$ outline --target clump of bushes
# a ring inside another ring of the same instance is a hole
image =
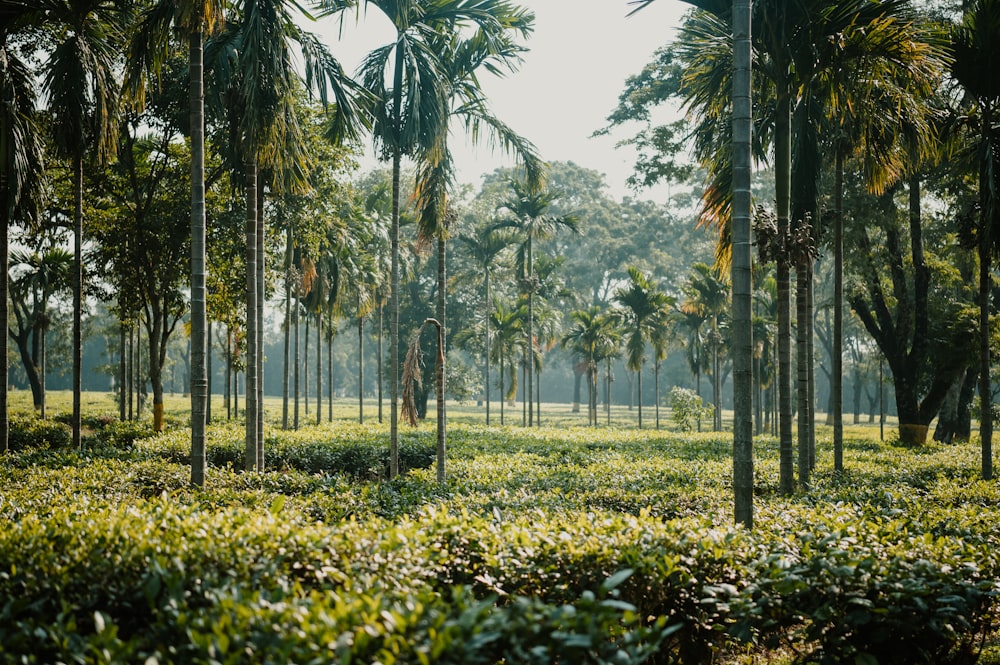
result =
[[[9,418],[8,448],[13,451],[19,451],[31,448],[42,449],[55,449],[68,447],[71,443],[71,431],[68,426],[55,420],[41,419],[34,416],[11,414]]]
[[[683,432],[693,431],[701,421],[712,418],[715,408],[711,405],[705,405],[702,399],[695,391],[675,385],[670,391],[668,398],[668,402],[671,409],[671,418],[679,430]]]

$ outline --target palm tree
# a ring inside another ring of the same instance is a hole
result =
[[[657,284],[648,276],[635,266],[628,266],[628,284],[615,290],[613,301],[621,308],[618,312],[619,319],[626,332],[626,368],[637,373],[638,409],[638,427],[642,430],[642,371],[645,360],[645,346],[660,319],[664,318],[673,301],[671,297],[659,290]]]
[[[674,326],[675,320],[671,311],[664,309],[657,314],[651,323],[650,340],[653,351],[654,371],[654,396],[656,429],[660,430],[660,371],[662,362],[666,359],[669,348],[674,342]],[[673,306],[676,302],[671,297],[669,305]]]
[[[438,139],[438,132],[448,111],[447,77],[438,55],[432,48],[431,38],[443,31],[450,32],[468,24],[487,29],[496,19],[478,3],[465,0],[366,0],[365,6],[377,8],[395,26],[395,40],[372,51],[361,64],[360,75],[365,87],[375,99],[373,136],[384,157],[392,161],[390,340],[390,478],[399,475],[398,420],[400,376],[399,340],[399,229],[401,160],[419,150],[431,150]]]
[[[84,274],[82,253],[83,233],[84,160],[89,158],[102,165],[111,158],[115,148],[115,133],[119,99],[115,60],[123,42],[127,16],[120,3],[109,0],[63,0],[54,4],[47,19],[63,29],[44,66],[43,88],[48,99],[55,151],[71,161],[74,197],[73,230],[74,241],[73,336],[73,393],[72,442],[75,447],[81,446],[82,319]]]
[[[997,125],[997,117],[1000,110],[1000,87],[991,71],[1000,56],[1000,3],[996,0],[976,0],[967,7],[962,26],[956,31],[953,44],[955,59],[951,72],[965,91],[973,114],[977,116],[978,135],[974,137],[975,162],[978,168],[977,247],[979,262],[979,338],[980,374],[979,379],[980,405],[981,473],[983,480],[992,479],[992,397],[989,318],[992,287],[992,260],[1000,245],[1000,132]]]
[[[715,431],[720,431],[722,426],[721,417],[721,371],[720,350],[723,341],[720,326],[721,320],[728,307],[729,290],[719,271],[703,263],[697,263],[692,266],[692,271],[684,286],[686,297],[681,306],[682,310],[696,315],[709,324],[709,330],[707,334],[707,341],[711,356],[713,401],[715,405],[713,424]]]
[[[486,424],[489,425],[491,416],[490,407],[491,398],[490,391],[490,365],[491,359],[490,344],[492,335],[489,327],[491,318],[488,309],[491,302],[490,278],[494,270],[495,263],[499,257],[511,244],[513,238],[508,234],[486,226],[458,237],[465,245],[475,265],[482,271],[483,279],[482,301],[483,305],[483,318],[486,326],[483,337],[484,345],[484,390],[486,409]]]
[[[210,35],[222,22],[222,0],[160,0],[149,6],[139,22],[129,47],[128,88],[141,104],[145,78],[150,73],[158,73],[169,52],[171,31],[175,27],[188,40],[189,58],[189,88],[191,175],[191,410],[191,483],[203,487],[205,480],[205,424],[208,396],[208,381],[206,363],[207,331],[206,294],[206,231],[204,150],[205,126],[203,41],[206,34]]]
[[[17,50],[11,47],[10,38],[23,28],[37,25],[43,18],[48,2],[5,0],[0,5],[0,98],[3,102],[0,106],[0,211],[3,227],[0,240],[0,330],[9,330],[8,293],[9,289],[8,262],[10,228],[15,223],[31,223],[36,216],[38,199],[42,188],[42,135],[35,118],[36,106],[35,89],[30,65],[19,57]],[[6,380],[0,388],[0,454],[8,450],[9,425]],[[8,336],[4,333],[0,346],[0,378],[8,375]]]
[[[492,339],[491,348],[492,358],[497,361],[500,369],[499,383],[501,394],[500,424],[505,425],[505,402],[513,397],[517,390],[517,376],[512,359],[525,345],[523,333],[523,323],[527,317],[527,309],[525,305],[509,306],[499,299],[494,299],[488,327]],[[510,379],[510,386],[505,390],[504,376],[505,368]]]
[[[263,217],[263,189],[258,181],[260,166],[268,168],[285,184],[288,174],[301,170],[308,161],[299,149],[301,138],[294,108],[299,78],[294,62],[293,45],[297,46],[305,65],[305,82],[326,106],[331,90],[337,102],[331,124],[333,139],[355,138],[366,122],[356,85],[346,77],[340,65],[314,35],[300,29],[293,19],[291,7],[301,8],[291,0],[243,0],[236,8],[237,24],[211,43],[219,75],[235,103],[228,108],[237,110],[236,125],[243,168],[246,209],[247,293],[248,347],[245,467],[262,471],[264,463],[263,436],[262,320],[263,316],[265,223]]]
[[[538,286],[538,281],[534,274],[534,249],[537,242],[551,238],[559,228],[578,232],[576,215],[551,215],[548,210],[560,195],[556,191],[533,188],[531,182],[512,179],[509,183],[510,190],[497,209],[506,211],[506,215],[493,226],[497,229],[513,229],[521,239],[518,254],[521,289],[527,296],[527,319],[525,331],[528,357],[533,356],[534,342],[533,318],[534,296]],[[533,426],[532,362],[527,362],[526,401],[528,407],[527,426]]]
[[[451,119],[463,119],[473,140],[478,139],[480,126],[488,128],[501,145],[516,152],[525,162],[530,181],[537,185],[541,178],[541,164],[532,145],[510,129],[488,111],[476,74],[481,67],[499,73],[502,66],[514,70],[521,47],[516,44],[513,33],[525,36],[530,32],[534,14],[512,4],[496,3],[485,9],[492,12],[494,20],[467,39],[456,31],[440,32],[431,39],[431,46],[440,59],[444,97],[448,106],[440,117],[440,124],[431,130],[437,135],[431,146],[420,150],[415,195],[418,211],[418,234],[420,239],[437,238],[437,320],[439,324],[439,335],[443,345],[447,337],[446,303],[447,295],[446,268],[446,242],[449,224],[456,215],[447,202],[449,190],[453,185],[453,159],[448,144]],[[443,347],[439,352],[442,360],[436,370],[437,384],[437,424],[439,481],[443,482],[446,420],[445,411],[446,351]]]
[[[588,382],[588,425],[597,426],[598,363],[604,359],[608,349],[613,346],[610,340],[614,329],[613,320],[598,306],[592,306],[585,310],[574,310],[569,314],[573,325],[561,338],[561,346],[570,351],[584,367]]]

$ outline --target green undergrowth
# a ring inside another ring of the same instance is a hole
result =
[[[868,663],[969,663],[995,634],[1000,573],[1000,487],[976,479],[979,451],[972,445],[905,449],[858,438],[847,443],[847,472],[833,474],[824,440],[811,489],[788,498],[777,495],[776,444],[770,439],[757,440],[756,524],[753,531],[731,526],[731,441],[724,435],[574,429],[527,431],[454,425],[449,431],[448,482],[436,484],[431,464],[433,429],[405,430],[402,447],[423,454],[404,477],[384,481],[385,428],[340,424],[268,435],[268,473],[239,473],[240,431],[229,427],[209,428],[207,487],[189,487],[185,430],[74,451],[41,447],[6,455],[0,466],[0,663],[94,662],[259,663],[692,663],[725,662]]]

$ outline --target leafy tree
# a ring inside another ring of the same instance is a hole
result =
[[[493,360],[497,361],[500,371],[499,382],[501,402],[500,424],[505,425],[505,402],[512,401],[517,391],[517,375],[513,360],[516,354],[523,351],[526,344],[523,331],[523,324],[527,317],[527,304],[519,304],[515,307],[508,305],[502,299],[494,297],[488,330],[492,340],[490,346]],[[505,368],[507,372],[508,384],[504,382]]]
[[[14,43],[29,30],[39,25],[44,17],[44,10],[50,6],[49,0],[4,0],[0,5],[0,96],[5,101],[0,106],[0,214],[3,218],[0,241],[0,332],[9,329],[8,293],[9,233],[15,223],[30,223],[36,219],[42,184],[44,142],[36,118],[36,93],[30,63],[19,55]],[[6,380],[0,388],[0,452],[7,452],[9,428],[7,394],[8,384]],[[8,339],[5,331],[0,342],[0,376],[8,376]]]
[[[543,190],[533,189],[531,182],[512,179],[509,183],[509,191],[498,207],[505,215],[493,227],[497,229],[509,229],[515,232],[519,239],[518,258],[520,291],[527,296],[527,317],[525,330],[527,359],[533,357],[535,345],[533,325],[535,296],[540,283],[534,273],[535,254],[533,249],[538,241],[549,238],[562,228],[577,232],[576,216],[572,214],[550,215],[549,210],[555,200],[559,199],[559,193],[551,189]],[[526,397],[528,426],[533,426],[533,364],[530,360],[527,364]]]
[[[46,414],[45,387],[46,357],[46,332],[50,323],[49,309],[51,298],[71,285],[73,255],[58,246],[43,246],[37,251],[18,250],[11,254],[11,271],[14,276],[10,283],[9,296],[16,324],[10,328],[9,334],[16,344],[32,393],[34,407],[43,419]]]
[[[84,161],[89,158],[101,166],[114,154],[116,118],[119,104],[115,59],[123,43],[127,14],[120,3],[109,0],[63,0],[53,4],[46,17],[55,32],[54,45],[43,66],[43,89],[48,100],[55,152],[71,162],[74,192],[73,232],[74,240],[73,405],[72,427],[74,448],[81,446],[82,315],[84,282],[83,243]]]
[[[645,345],[654,335],[656,330],[664,323],[674,299],[659,290],[657,284],[648,276],[634,266],[628,268],[628,282],[623,286],[616,289],[613,300],[620,308],[618,312],[619,321],[626,333],[625,349],[627,354],[626,368],[637,373],[638,399],[638,427],[642,430],[642,371],[645,360]]]
[[[149,356],[146,364],[153,394],[153,429],[158,432],[163,430],[164,386],[163,372],[167,361],[167,347],[172,334],[187,309],[184,294],[185,276],[189,274],[190,230],[185,222],[189,211],[176,203],[184,200],[190,185],[187,180],[188,154],[184,146],[173,141],[173,132],[169,127],[160,134],[142,138],[137,135],[143,118],[137,117],[121,130],[122,140],[118,159],[108,175],[105,188],[109,193],[109,209],[94,219],[93,233],[99,244],[96,257],[102,276],[117,289],[120,305],[139,314],[138,319],[145,329]]]
[[[191,158],[190,170],[191,202],[191,333],[192,347],[191,402],[191,482],[202,487],[205,481],[205,425],[208,397],[208,381],[206,363],[207,334],[205,172],[205,124],[203,39],[223,22],[222,0],[157,0],[149,5],[140,18],[128,48],[127,89],[142,104],[146,77],[150,74],[158,74],[169,53],[171,31],[176,28],[188,42],[189,74],[189,127]]]
[[[995,0],[976,0],[966,5],[962,25],[955,31],[953,42],[954,62],[950,71],[966,93],[970,116],[974,116],[972,148],[978,176],[978,201],[975,206],[976,220],[977,250],[979,262],[979,365],[981,476],[986,480],[993,478],[992,445],[993,431],[990,342],[991,338],[990,317],[992,286],[992,259],[1000,247],[1000,139],[997,117],[1000,112],[1000,87],[990,70],[1000,59],[1000,3]]]

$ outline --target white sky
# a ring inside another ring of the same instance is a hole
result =
[[[626,127],[609,137],[589,138],[594,131],[604,127],[628,76],[638,73],[651,58],[655,49],[671,40],[682,15],[690,6],[679,0],[659,0],[628,19],[627,0],[520,0],[536,13],[535,27],[519,71],[502,79],[483,74],[481,81],[496,115],[535,144],[546,161],[570,161],[605,174],[612,195],[617,198],[631,193],[624,184],[634,165],[634,153],[627,148],[614,148],[617,141],[630,135]],[[375,10],[356,24],[348,19],[338,42],[337,28],[330,24],[307,28],[323,34],[329,46],[347,69],[352,72],[366,52],[393,39],[392,28]],[[460,181],[479,185],[481,175],[513,161],[491,153],[485,145],[475,148],[454,142]],[[638,198],[666,199],[662,191],[639,192]]]

